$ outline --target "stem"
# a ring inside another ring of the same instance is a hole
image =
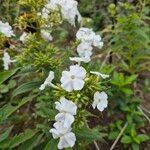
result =
[[[150,119],[143,111],[139,106],[138,109],[149,122],[150,124]]]
[[[127,127],[128,123],[126,123],[120,132],[113,144],[110,149],[111,150],[113,150],[115,147],[120,138]]]

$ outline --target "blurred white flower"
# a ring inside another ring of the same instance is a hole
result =
[[[92,54],[92,49],[93,49],[91,45],[89,43],[85,42],[82,42],[78,45],[77,50],[77,51],[80,57],[89,58]]]
[[[86,77],[86,70],[82,67],[78,65],[73,65],[71,66],[70,67],[70,71],[64,71],[62,72],[61,83],[62,88],[69,92],[73,91],[74,90],[80,90],[84,87],[84,83],[85,83],[83,79]]]
[[[15,36],[13,32],[12,28],[9,24],[8,22],[4,23],[1,21],[0,22],[0,32],[2,33],[7,37]]]
[[[76,137],[74,133],[72,131],[71,133],[71,128],[66,128],[62,126],[61,122],[58,122],[54,123],[54,128],[50,129],[50,134],[51,132],[54,139],[60,138],[58,145],[58,149],[61,149],[69,147],[73,147],[75,143],[76,139]]]
[[[77,21],[80,22],[81,22],[82,19],[77,7],[78,6],[78,2],[74,0],[60,0],[59,6],[60,4],[61,8],[61,11],[63,18],[67,20],[71,25],[75,26],[75,20],[77,16]]]
[[[52,81],[54,78],[54,72],[52,71],[50,71],[48,76],[44,82],[40,87],[39,89],[42,90],[44,90],[46,86],[53,86]]]
[[[80,65],[81,62],[87,63],[92,60],[89,58],[91,57],[84,58],[86,57],[70,57],[69,59],[72,61],[74,61],[78,63]]]
[[[101,72],[90,71],[90,73],[98,76],[103,78],[104,79],[109,78],[109,75],[100,73]]]
[[[77,7],[78,3],[77,1],[73,0],[50,0],[48,4],[46,5],[45,6],[42,11],[42,17],[46,19],[47,19],[49,14],[51,10],[59,9],[60,6],[60,9],[63,19],[68,21],[70,24],[75,26],[75,21],[77,16],[77,21],[80,22],[81,22],[82,19]]]
[[[100,48],[104,47],[103,46],[103,42],[100,40],[102,40],[100,35],[95,35],[93,42],[93,46]]]
[[[4,55],[2,59],[3,61],[4,70],[9,70],[9,65],[13,62],[15,61],[11,60],[10,55],[6,52],[4,52]]]
[[[74,115],[76,115],[76,112],[77,108],[76,104],[71,101],[68,100],[63,97],[61,97],[60,102],[55,102],[56,106],[56,109],[59,110],[60,114],[59,112],[55,117],[55,119],[57,122],[61,122],[64,127],[70,127],[71,125],[74,121]]]
[[[76,36],[76,38],[82,42],[85,42],[90,44],[91,45],[92,45],[94,37],[95,37],[95,34],[92,29],[87,28],[83,27],[82,27],[77,31]]]
[[[100,35],[96,35],[94,31],[91,29],[83,27],[82,27],[77,31],[76,36],[76,38],[82,42],[85,42],[91,45],[92,46],[99,47],[97,48],[102,48],[103,44],[103,41],[102,43]]]
[[[107,101],[108,97],[107,94],[105,92],[101,92],[101,93],[97,91],[96,93],[95,91],[94,97],[94,101],[92,105],[92,106],[95,110],[96,106],[98,110],[102,112],[107,106],[108,104],[108,99]]]
[[[41,36],[47,41],[52,41],[53,39],[53,38],[49,32],[45,30],[41,30]]]
[[[28,33],[27,32],[23,32],[23,33],[20,37],[20,41],[24,43],[27,39],[28,37]]]
[[[76,104],[71,101],[70,101],[63,97],[61,97],[60,100],[60,102],[55,102],[56,106],[55,108],[60,112],[64,112],[68,113],[72,115],[76,115],[77,108]]]

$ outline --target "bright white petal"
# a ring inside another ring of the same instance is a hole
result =
[[[71,125],[74,121],[74,116],[68,113],[59,113],[55,116],[55,120],[61,122],[62,122],[64,127],[70,127]]]
[[[84,80],[78,79],[77,78],[73,80],[73,86],[74,90],[80,90],[84,87],[84,83],[86,82],[82,81]]]

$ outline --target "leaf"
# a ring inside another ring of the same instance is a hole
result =
[[[0,109],[0,122],[5,120],[11,115],[18,109],[25,104],[30,101],[35,97],[38,95],[33,95],[31,96],[30,96],[21,100],[21,102],[16,106],[12,106],[11,104],[7,104],[5,105],[1,108]]]
[[[15,69],[7,71],[0,72],[0,84],[1,84],[13,75],[20,69],[18,68],[16,69]]]
[[[8,138],[8,137],[10,133],[13,128],[13,126],[12,126],[8,128],[4,133],[0,135],[0,142],[1,142]]]
[[[119,131],[111,131],[108,138],[111,140],[115,140],[119,134]]]
[[[132,140],[130,136],[124,135],[121,140],[121,143],[127,144],[132,143]]]
[[[80,128],[82,129],[75,130],[75,133],[77,137],[81,140],[85,140],[89,142],[93,142],[95,140],[102,140],[102,136],[100,132],[96,129],[92,129],[85,127]]]
[[[23,143],[18,149],[19,150],[31,150],[36,146],[38,145],[43,135],[44,134],[39,134],[41,135],[37,134],[35,135],[31,138]]]
[[[51,139],[47,144],[45,148],[43,149],[46,150],[57,150],[57,147],[58,141],[54,139]]]
[[[37,82],[31,81],[32,82],[25,83],[21,85],[16,89],[14,90],[12,94],[12,98],[20,94],[27,92],[36,88],[39,87],[40,83],[41,85],[41,82]]]
[[[133,150],[139,150],[139,144],[133,143],[132,146]]]
[[[138,75],[131,75],[131,76],[126,78],[125,82],[126,84],[130,84],[134,82],[136,80],[137,76]]]
[[[143,142],[149,140],[149,136],[145,134],[139,134],[138,137],[140,140],[140,142]]]
[[[37,132],[30,129],[27,129],[25,132],[13,137],[14,138],[10,139],[9,148],[13,148],[19,145],[29,139],[33,137],[36,133]]]

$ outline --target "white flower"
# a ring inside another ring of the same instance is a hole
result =
[[[92,49],[93,49],[91,45],[88,43],[86,42],[82,42],[78,45],[77,50],[77,51],[80,57],[82,57],[89,58],[92,54]]]
[[[81,27],[77,32],[76,34],[76,38],[79,40],[81,40],[81,42],[85,42],[90,44],[91,45],[92,45],[94,37],[95,37],[95,34],[92,29]]]
[[[101,72],[90,71],[91,74],[94,74],[98,76],[103,78],[104,79],[109,78],[109,75],[100,73]]]
[[[44,90],[46,86],[53,86],[52,81],[54,78],[54,72],[52,71],[50,71],[48,76],[45,81],[40,87],[39,89],[42,90]]]
[[[71,101],[70,101],[63,97],[61,97],[60,100],[60,102],[55,102],[56,106],[56,109],[60,112],[64,112],[68,113],[72,115],[76,115],[77,108],[76,104]]]
[[[47,19],[50,12],[52,10],[58,9],[58,5],[60,8],[60,9],[63,19],[68,21],[71,24],[75,26],[75,20],[77,16],[78,23],[79,21],[80,23],[82,19],[77,7],[78,3],[77,1],[73,0],[50,0],[48,4],[43,8],[42,13],[42,17],[46,19]]]
[[[98,110],[102,112],[107,106],[108,104],[108,99],[107,101],[108,97],[107,94],[104,92],[99,93],[98,90],[94,95],[94,101],[92,105],[92,106],[95,110],[96,106]]]
[[[28,33],[27,32],[23,32],[23,33],[20,37],[20,41],[24,42],[23,43],[27,40],[28,36]]]
[[[100,48],[104,47],[103,46],[103,42],[100,40],[102,40],[100,36],[101,35],[95,35],[93,42],[93,46]]]
[[[6,52],[4,52],[4,55],[2,59],[3,61],[4,70],[9,70],[9,66],[13,61],[12,59],[11,61],[10,55]]]
[[[61,11],[63,18],[67,20],[70,24],[75,26],[75,20],[77,16],[78,23],[79,21],[80,23],[82,19],[77,7],[78,3],[77,1],[73,0],[60,0]]]
[[[63,88],[64,89],[69,92],[73,91],[74,90],[80,90],[84,87],[84,83],[85,83],[83,79],[86,77],[86,70],[82,67],[78,65],[73,65],[71,66],[70,67],[70,71],[63,71],[62,74],[61,81],[61,85]]]
[[[15,36],[13,32],[12,28],[9,24],[8,22],[4,23],[1,21],[0,22],[0,32],[2,33],[7,37]]]
[[[85,42],[93,46],[100,48],[102,48],[103,44],[103,41],[102,43],[100,35],[96,35],[94,31],[91,29],[82,27],[77,31],[76,36],[76,38],[82,42]]]
[[[51,132],[54,139],[60,138],[58,145],[58,149],[61,149],[69,147],[73,147],[75,143],[76,139],[76,137],[74,133],[72,131],[71,133],[71,128],[66,128],[62,126],[61,122],[58,122],[54,123],[54,129],[53,127],[50,131],[50,134]]]
[[[41,30],[41,36],[47,41],[52,41],[53,39],[53,38],[49,32],[45,30]]]
[[[74,121],[74,116],[72,115],[76,115],[77,106],[73,102],[68,100],[63,97],[61,97],[60,102],[55,102],[56,105],[56,109],[59,110],[60,114],[59,112],[55,117],[55,119],[57,122],[61,122],[62,123],[64,127],[70,127],[71,125]]]
[[[74,61],[78,63],[79,64],[82,62],[89,63],[87,62],[91,61],[90,57],[84,58],[86,57],[70,57],[69,59],[72,61]]]

